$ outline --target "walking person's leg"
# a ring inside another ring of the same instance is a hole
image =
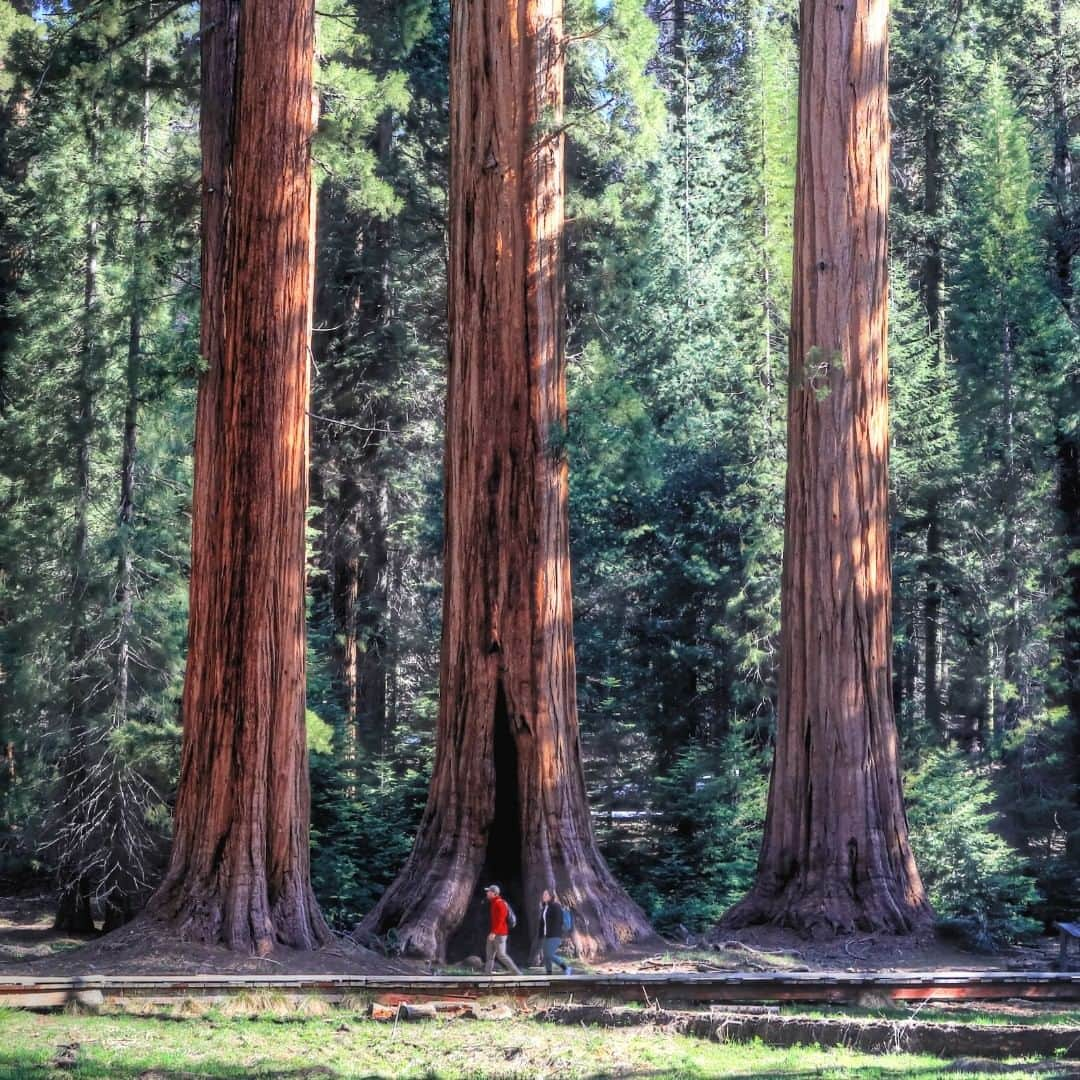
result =
[[[552,975],[553,964],[555,961],[555,953],[558,942],[557,939],[543,938],[543,959],[545,970],[548,975]]]
[[[552,973],[552,967],[557,966],[562,969],[564,974],[571,974],[571,969],[569,963],[557,954],[562,942],[562,938],[547,938],[544,943],[545,949],[545,963],[548,975]]]
[[[564,975],[568,975],[572,974],[572,968],[568,961],[562,957],[558,955],[558,950],[562,943],[562,939],[556,939],[552,957],[554,963],[558,965],[562,970]]]
[[[486,974],[490,975],[494,973],[494,967],[496,956],[497,940],[493,935],[489,935],[486,941],[486,955],[485,970]]]
[[[496,955],[501,964],[515,974],[520,975],[520,970],[509,956],[506,950],[507,936],[501,935],[496,938]]]

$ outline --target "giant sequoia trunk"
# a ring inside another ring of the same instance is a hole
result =
[[[789,429],[778,730],[765,833],[754,888],[727,916],[728,923],[777,922],[810,932],[909,931],[930,919],[931,912],[909,847],[891,697],[890,565],[888,547],[888,417],[886,341],[889,130],[887,92],[887,0],[861,0],[845,5],[803,0],[797,184],[789,394]]]
[[[446,535],[440,708],[434,776],[417,840],[406,867],[359,929],[362,934],[396,928],[407,953],[431,958],[481,950],[487,910],[477,889],[496,880],[522,917],[510,945],[525,945],[535,934],[540,891],[554,885],[577,911],[575,940],[582,953],[591,955],[652,934],[645,919],[611,876],[594,841],[583,779],[576,708],[567,512],[566,413],[560,252],[563,223],[562,49],[561,0],[465,0],[454,5],[451,41],[451,177],[449,303],[451,334],[446,443]]]
[[[167,875],[152,902],[152,910],[171,921],[182,936],[265,953],[276,943],[309,949],[329,937],[309,883],[309,786],[304,717],[304,587],[308,372],[312,262],[312,186],[309,143],[312,132],[313,10],[310,0],[206,0],[202,7],[203,159],[202,353],[208,366],[200,387],[196,425],[189,650],[183,702],[184,735],[172,854]]]

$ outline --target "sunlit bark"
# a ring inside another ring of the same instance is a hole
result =
[[[790,349],[789,426],[778,731],[766,826],[755,887],[726,919],[736,925],[770,920],[810,931],[909,931],[927,921],[931,914],[907,838],[891,692],[891,579],[888,544],[887,233],[889,162],[887,0],[861,0],[845,5],[803,0],[800,19],[802,37],[794,269]]]
[[[566,420],[561,253],[563,222],[563,53],[561,0],[478,0],[454,4],[451,44],[451,169],[449,307],[451,333],[446,450],[446,534],[440,711],[434,776],[417,843],[404,870],[360,928],[362,933],[396,928],[407,951],[424,956],[482,951],[485,912],[478,889],[490,879],[500,883],[519,913],[518,946],[532,940],[541,889],[554,885],[577,911],[575,939],[582,953],[593,954],[651,934],[643,915],[614,881],[593,838],[582,770],[576,705],[567,511],[568,473],[563,444]]]
[[[207,368],[200,385],[196,427],[189,649],[183,703],[184,735],[172,854],[166,879],[152,901],[152,910],[172,923],[182,936],[265,953],[277,943],[308,949],[329,937],[309,883],[309,786],[305,731],[305,635],[304,578],[308,451],[307,406],[313,256],[311,155],[314,11],[306,0],[208,0],[202,5],[202,127],[203,181],[202,350]]]

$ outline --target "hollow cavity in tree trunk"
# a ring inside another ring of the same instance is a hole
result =
[[[359,928],[360,934],[396,932],[406,953],[435,958],[478,953],[488,927],[481,888],[495,880],[505,890],[520,922],[510,941],[519,958],[536,937],[542,889],[555,887],[575,912],[575,946],[588,956],[653,936],[646,919],[613,878],[600,855],[592,829],[582,768],[576,699],[569,549],[563,282],[563,53],[562,0],[478,0],[451,7],[451,167],[449,291],[450,349],[446,435],[444,602],[436,756],[428,802],[412,854],[399,876]]]

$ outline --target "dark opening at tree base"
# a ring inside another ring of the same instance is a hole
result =
[[[525,895],[523,862],[518,752],[501,681],[497,687],[493,729],[493,750],[495,785],[494,815],[487,832],[487,843],[484,859],[475,891],[476,899],[470,901],[462,922],[449,938],[446,951],[448,961],[455,962],[474,955],[483,957],[490,924],[489,904],[483,891],[490,884],[498,885],[503,896],[513,909],[518,919],[517,925],[509,934],[508,952],[519,965],[528,962],[529,942],[525,913],[530,900]]]

